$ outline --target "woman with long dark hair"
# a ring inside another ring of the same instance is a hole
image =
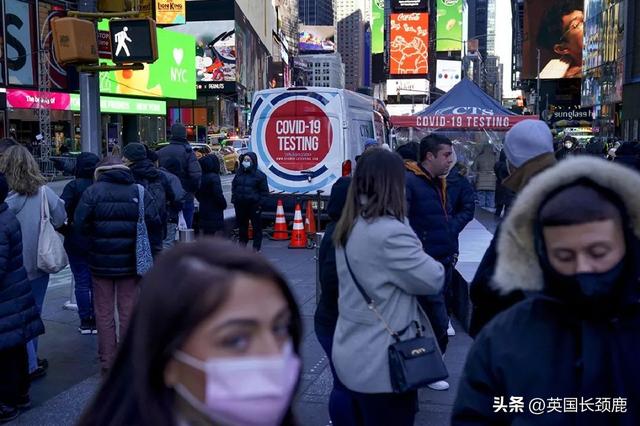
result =
[[[301,336],[301,318],[293,297],[283,277],[264,259],[230,243],[219,240],[205,239],[194,243],[179,245],[162,255],[141,283],[142,290],[135,315],[114,365],[100,390],[80,421],[79,426],[126,425],[194,425],[266,426],[294,424],[290,406],[301,368],[298,353]]]
[[[412,324],[427,324],[428,319],[419,312],[417,295],[432,295],[440,291],[444,281],[444,267],[423,251],[422,244],[406,220],[405,173],[402,158],[397,154],[377,147],[366,151],[359,160],[348,192],[346,204],[334,233],[334,242],[336,246],[336,263],[339,281],[338,319],[333,342],[332,357],[337,375],[351,393],[355,411],[363,426],[382,425],[410,426],[414,423],[417,404],[417,390],[394,394],[390,378],[388,348],[395,341],[386,326],[369,307],[356,285],[351,273],[376,304],[378,313],[395,333],[402,334],[401,330],[413,329]]]

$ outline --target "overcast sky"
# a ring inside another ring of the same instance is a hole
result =
[[[503,97],[508,98],[516,97],[519,93],[511,90],[511,66],[512,36],[512,28],[511,23],[512,21],[511,0],[496,0],[496,54],[501,58],[500,60],[503,65]]]

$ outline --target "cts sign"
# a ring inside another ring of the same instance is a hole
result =
[[[292,100],[281,105],[274,110],[266,127],[266,148],[273,161],[284,169],[295,171],[309,170],[317,166],[325,159],[331,148],[331,142],[333,138],[331,124],[325,112],[318,106],[306,100]],[[304,110],[304,115],[299,114]]]

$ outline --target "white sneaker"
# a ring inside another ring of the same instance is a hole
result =
[[[449,383],[446,381],[442,380],[427,385],[427,387],[433,390],[440,391],[445,391],[449,389]]]
[[[455,330],[452,325],[451,321],[449,320],[448,324],[447,333],[448,336],[455,336],[456,334]]]

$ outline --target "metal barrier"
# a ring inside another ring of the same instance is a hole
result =
[[[70,295],[68,301],[64,303],[63,308],[63,309],[67,310],[78,311],[77,300],[76,302],[75,291],[75,281],[72,273],[71,275]]]

